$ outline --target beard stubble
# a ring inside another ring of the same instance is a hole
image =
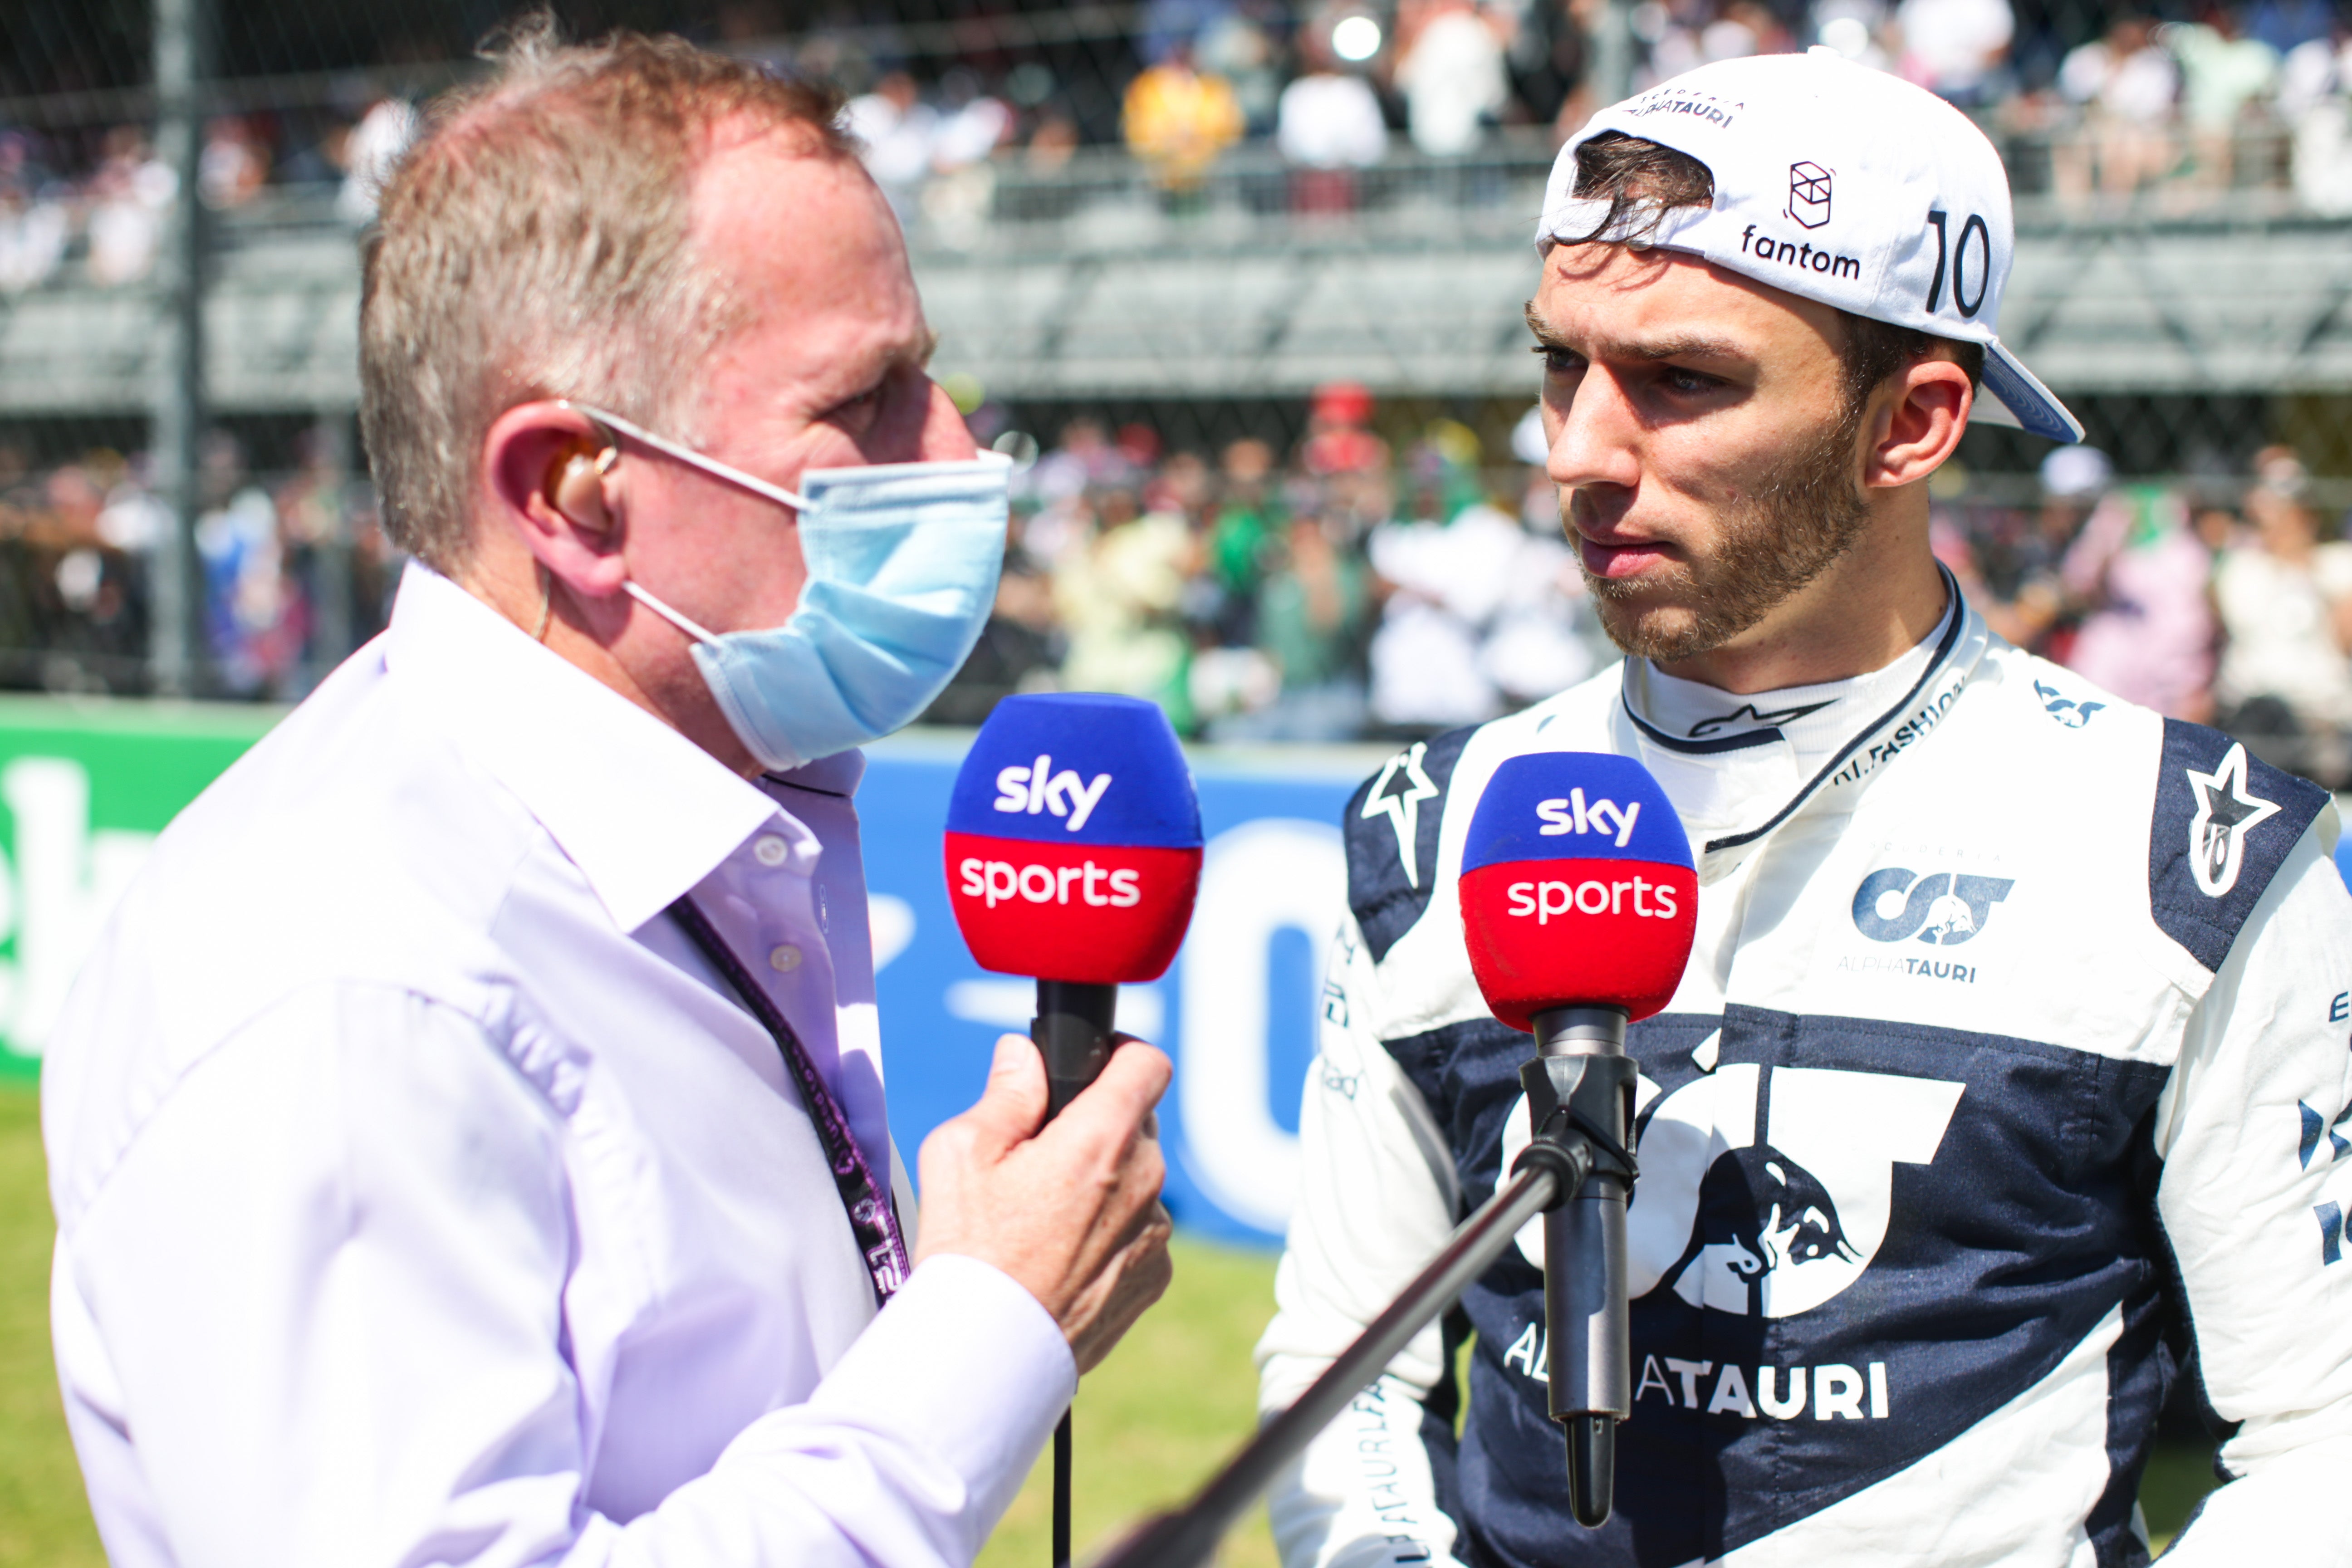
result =
[[[1584,575],[1608,637],[1625,653],[1665,664],[1709,653],[1759,624],[1767,615],[1816,580],[1856,542],[1869,521],[1869,510],[1855,482],[1855,446],[1864,409],[1856,403],[1780,458],[1745,500],[1728,513],[1715,548],[1706,560],[1675,563],[1665,581],[1678,605],[1673,612],[1645,611],[1642,601],[1656,590],[1657,575],[1642,582]]]

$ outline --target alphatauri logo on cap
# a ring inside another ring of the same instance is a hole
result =
[[[1790,165],[1790,200],[1787,216],[1807,229],[1818,229],[1829,221],[1832,214],[1832,172],[1811,161],[1801,161]]]

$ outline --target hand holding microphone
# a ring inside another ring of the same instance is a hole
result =
[[[1037,1009],[1031,1034],[1044,1073],[1008,1037],[1000,1043],[989,1095],[941,1152],[989,1145],[988,1112],[1001,1082],[1030,1132],[1070,1110],[1070,1121],[1035,1135],[1034,1145],[1056,1144],[1095,1153],[1097,1169],[1053,1167],[1053,1193],[1114,1194],[1123,1169],[1149,1163],[1148,1209],[1115,1205],[1086,1232],[1113,1247],[1079,1291],[1068,1311],[1039,1294],[1066,1327],[1082,1370],[1093,1365],[1165,1287],[1167,1216],[1156,1202],[1161,1168],[1142,1121],[1169,1079],[1166,1058],[1136,1042],[1121,1047],[1113,1030],[1118,984],[1156,980],[1171,963],[1188,927],[1202,861],[1202,834],[1191,775],[1173,731],[1155,704],[1100,694],[1013,696],[998,705],[973,741],[952,793],[945,848],[947,884],[960,930],[983,969],[1036,977]],[[1070,1559],[1071,1426],[1066,1414],[1055,1437],[1054,1563]],[[1108,1163],[1107,1137],[1128,1127],[1124,1160]],[[1138,1172],[1128,1181],[1130,1197],[1143,1189]],[[929,1185],[932,1147],[923,1153]]]
[[[1047,1084],[1038,1053],[1027,1039],[1006,1034],[998,1040],[986,1092],[970,1110],[940,1125],[923,1143],[919,1159],[923,1201],[914,1263],[938,1253],[962,1254],[987,1261],[1026,1289],[1061,1326],[1081,1373],[1097,1364],[1169,1284],[1168,1219],[1158,1201],[1165,1167],[1151,1129],[1151,1111],[1170,1081],[1168,1058],[1148,1045],[1130,1041],[1114,1055],[1094,1089],[1063,1117],[1044,1127]]]
[[[1512,758],[1497,769],[1475,809],[1465,842],[1459,892],[1471,966],[1489,1006],[1502,1022],[1535,1034],[1539,1056],[1522,1069],[1534,1140],[1520,1166],[1559,1158],[1563,1149],[1590,1157],[1580,1187],[1544,1214],[1549,1415],[1567,1428],[1571,1510],[1589,1528],[1606,1522],[1612,1502],[1615,1423],[1632,1414],[1625,1215],[1634,1169],[1631,1150],[1635,1068],[1622,1051],[1627,1023],[1662,1010],[1677,987],[1693,943],[1698,889],[1686,836],[1657,783],[1633,760],[1600,753],[1539,753]]]

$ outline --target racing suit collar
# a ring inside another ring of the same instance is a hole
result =
[[[1620,750],[1637,757],[1656,774],[1690,832],[1703,883],[1727,873],[1746,858],[1748,852],[1794,817],[1820,810],[1846,810],[1885,767],[1933,731],[1982,660],[1991,636],[1980,616],[1968,605],[1949,571],[1943,571],[1950,612],[1935,636],[1925,667],[1890,702],[1868,711],[1827,753],[1828,761],[1806,773],[1799,770],[1794,748],[1777,729],[1756,729],[1698,742],[1667,735],[1634,711],[1640,676],[1629,660],[1616,715]]]

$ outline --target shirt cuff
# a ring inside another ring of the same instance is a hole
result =
[[[810,1400],[811,1414],[835,1412],[857,1423],[897,1426],[965,1482],[982,1539],[1010,1503],[1077,1388],[1075,1357],[1058,1324],[1028,1290],[989,1263],[962,1255],[940,1254],[926,1259],[824,1378]]]

